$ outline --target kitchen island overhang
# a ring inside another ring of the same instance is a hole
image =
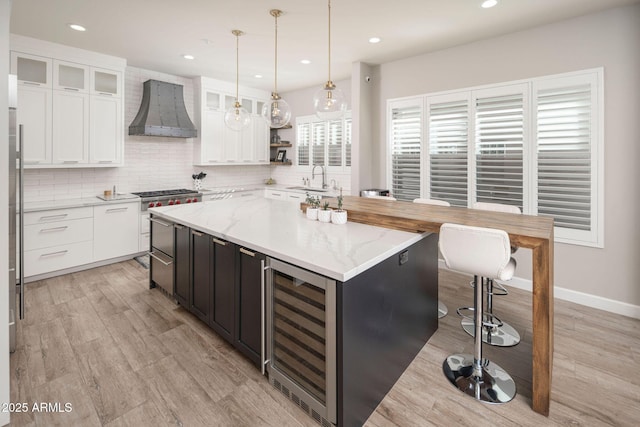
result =
[[[349,222],[345,226],[308,220],[299,209],[299,203],[259,198],[228,200],[150,210],[154,217],[170,221],[259,252],[283,262],[335,280],[335,356],[328,353],[326,359],[335,357],[335,396],[327,395],[327,401],[335,401],[335,418],[328,419],[321,413],[321,422],[328,421],[337,426],[358,426],[363,424],[409,365],[438,327],[437,312],[438,289],[437,234],[414,233]],[[318,420],[318,414],[311,411],[300,396],[269,378],[271,383],[310,415]],[[265,326],[269,313],[261,318]],[[274,368],[269,361],[267,368]]]

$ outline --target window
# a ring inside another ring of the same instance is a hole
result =
[[[348,114],[345,118],[334,120],[322,120],[314,116],[297,117],[296,122],[296,139],[297,161],[298,166],[322,165],[334,168],[350,167],[351,163],[351,119]]]
[[[390,187],[397,198],[405,200],[422,197],[445,200],[456,206],[469,206],[476,201],[493,202],[518,206],[526,214],[554,217],[556,241],[597,246],[603,245],[602,168],[602,149],[601,122],[603,118],[601,102],[602,70],[591,70],[518,82],[467,89],[441,94],[428,95],[410,99],[390,100],[388,110]]]

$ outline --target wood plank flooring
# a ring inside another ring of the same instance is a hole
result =
[[[12,426],[312,426],[318,425],[272,387],[249,362],[208,327],[159,292],[148,289],[148,271],[133,260],[28,284],[26,293],[27,319],[18,322],[18,349],[11,357],[11,400],[15,403],[58,403],[63,411],[12,413]],[[531,294],[513,288],[508,296],[494,299],[494,311],[518,330],[524,339],[514,348],[484,347],[486,356],[506,369],[515,379],[519,391],[514,401],[504,405],[487,405],[475,401],[452,387],[442,373],[442,362],[448,354],[473,351],[473,339],[462,330],[454,308],[473,303],[468,277],[443,270],[440,274],[440,299],[449,306],[449,314],[441,320],[438,330],[364,425],[371,427],[416,426],[548,426],[561,425],[590,426],[637,426],[640,419],[640,321],[558,300],[555,306],[555,351],[551,408],[549,419],[531,410]],[[72,404],[72,412],[63,412],[65,403]]]

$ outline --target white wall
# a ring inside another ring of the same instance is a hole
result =
[[[116,185],[119,192],[126,192],[178,188],[193,188],[191,176],[194,172],[204,171],[208,174],[204,181],[205,188],[224,187],[239,187],[263,182],[269,175],[269,166],[235,166],[193,167],[193,139],[138,136],[128,136],[128,127],[137,114],[141,102],[144,80],[153,79],[183,85],[185,105],[190,118],[194,121],[194,85],[191,79],[171,75],[127,66],[125,77],[125,141],[124,154],[125,166],[117,168],[43,169],[30,169],[25,172],[25,202],[86,197],[92,197]]]
[[[616,311],[640,317],[640,220],[640,192],[636,189],[640,178],[640,19],[640,4],[635,4],[478,42],[380,65],[380,87],[378,151],[384,153],[385,109],[387,99],[598,67],[604,67],[605,103],[605,248],[600,249],[564,244],[555,244],[555,286],[566,289],[556,293],[604,307],[608,306]],[[521,250],[518,255],[517,277],[531,279],[530,252]],[[384,156],[380,158],[378,185],[384,185]]]
[[[10,302],[8,297],[9,289],[8,264],[8,203],[8,141],[8,94],[9,48],[9,31],[11,4],[11,0],[0,0],[0,49],[3,53],[0,58],[0,148],[0,186],[0,211],[0,404],[10,402],[9,330],[8,326],[9,312],[9,304],[15,302]],[[10,413],[0,411],[0,425],[8,424],[10,420]]]

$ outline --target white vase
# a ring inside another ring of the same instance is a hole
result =
[[[318,219],[320,222],[329,223],[331,220],[331,214],[332,210],[330,209],[325,210],[321,208],[318,212]]]
[[[313,220],[317,220],[318,218],[318,213],[319,209],[317,208],[315,208],[307,207],[306,211],[306,215],[307,219]]]
[[[331,214],[331,222],[335,224],[346,224],[347,220],[347,211],[345,210],[333,210]]]

